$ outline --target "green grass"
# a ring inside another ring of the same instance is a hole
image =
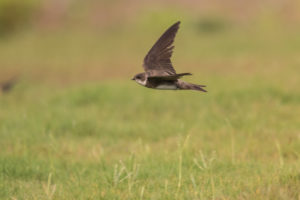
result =
[[[144,199],[184,199],[211,198],[280,199],[299,199],[300,176],[299,167],[300,146],[299,139],[299,94],[289,94],[282,89],[263,85],[240,88],[224,82],[214,87],[210,86],[211,92],[204,94],[189,92],[158,91],[140,88],[132,83],[120,82],[108,82],[91,84],[66,89],[52,88],[48,86],[19,85],[12,93],[1,98],[1,187],[0,194],[3,199],[11,197],[19,199],[122,199],[127,198],[140,199],[142,194]],[[226,91],[212,89],[226,87]]]
[[[288,31],[258,30],[249,33],[248,30],[236,29],[210,35],[200,34],[192,30],[193,24],[186,22],[178,36],[174,60],[178,72],[193,72],[194,76],[185,80],[208,85],[208,94],[191,91],[162,91],[143,88],[128,80],[136,73],[142,70],[140,64],[145,53],[157,37],[140,25],[127,25],[135,30],[134,36],[125,25],[122,30],[96,34],[85,32],[57,32],[50,34],[30,32],[17,37],[1,41],[0,50],[2,70],[7,73],[11,71],[19,71],[24,75],[13,91],[0,97],[0,199],[221,199],[300,199],[300,124],[299,61],[298,57],[300,41],[297,34]],[[156,24],[153,32],[160,34],[162,28]]]

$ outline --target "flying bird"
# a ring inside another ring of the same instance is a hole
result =
[[[174,48],[173,43],[181,21],[178,21],[165,31],[161,37],[157,41],[150,50],[144,59],[143,67],[145,72],[137,74],[131,79],[134,80],[139,84],[148,88],[156,89],[171,90],[193,90],[205,92],[207,91],[202,88],[206,85],[199,85],[190,83],[180,80],[183,76],[189,75],[193,75],[190,73],[181,73],[177,74],[172,64],[171,59],[172,54]]]

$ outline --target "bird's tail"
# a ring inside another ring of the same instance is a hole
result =
[[[178,80],[178,88],[184,90],[195,90],[197,91],[208,92],[204,89],[202,88],[207,86],[203,85],[198,85],[190,83],[184,81]]]

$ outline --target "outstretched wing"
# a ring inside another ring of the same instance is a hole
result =
[[[145,71],[151,76],[156,76],[162,75],[160,76],[167,75],[165,76],[177,74],[176,73],[176,72],[172,65],[171,60],[171,58],[174,46],[172,45],[174,41],[174,39],[179,28],[180,21],[178,21],[167,30],[165,32],[152,47],[144,59],[144,63],[143,66]]]

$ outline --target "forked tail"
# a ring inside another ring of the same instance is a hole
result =
[[[184,81],[178,80],[178,87],[179,89],[188,90],[195,90],[197,91],[208,92],[204,89],[202,88],[207,86],[203,85],[198,85],[190,83]]]

